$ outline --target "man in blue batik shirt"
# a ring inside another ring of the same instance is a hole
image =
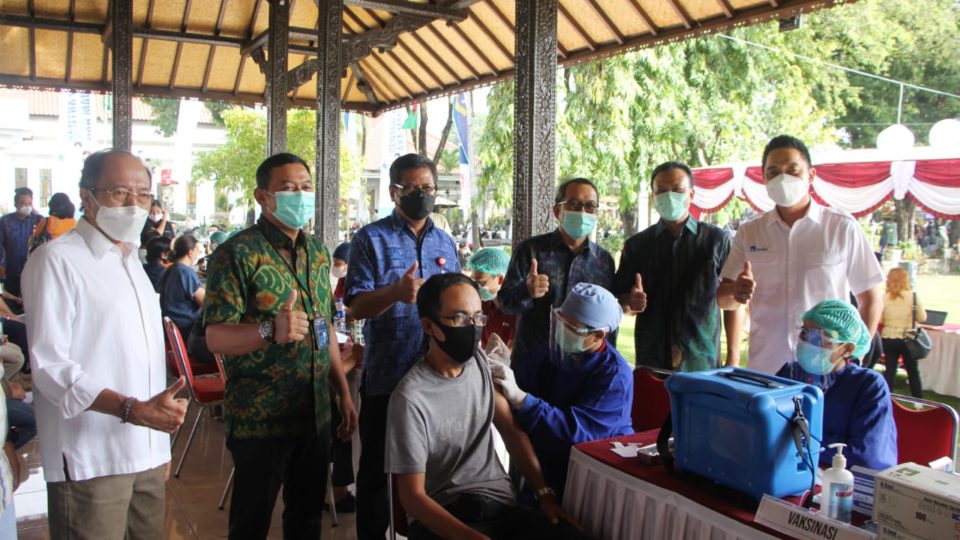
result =
[[[42,216],[33,209],[33,192],[28,188],[24,187],[15,189],[14,202],[17,210],[0,218],[0,278],[4,279],[5,298],[12,301],[11,308],[18,313],[22,311],[20,280],[21,273],[27,257],[29,245],[29,239],[38,224],[42,220]]]
[[[592,284],[578,283],[572,289],[553,320],[554,343],[540,346],[528,352],[521,361],[508,366],[494,360],[490,362],[492,377],[510,404],[514,417],[530,439],[548,484],[562,501],[571,447],[579,443],[632,433],[631,409],[633,398],[633,380],[631,367],[606,338],[608,333],[619,326],[622,313],[618,300],[607,290]],[[533,501],[532,493],[524,493],[522,499]]]
[[[553,212],[560,225],[555,231],[527,239],[519,243],[513,252],[503,284],[498,294],[503,313],[518,315],[517,327],[512,359],[517,360],[523,358],[526,351],[547,342],[551,310],[561,305],[574,285],[581,282],[595,284],[612,291],[615,268],[613,259],[607,251],[588,238],[596,226],[600,200],[595,185],[586,178],[574,178],[564,182],[558,187]],[[607,340],[615,344],[615,328]]]
[[[359,230],[352,242],[347,276],[345,302],[353,319],[367,319],[363,332],[366,344],[363,360],[360,424],[361,454],[357,479],[357,537],[362,540],[383,538],[389,516],[384,469],[384,457],[387,409],[390,394],[412,365],[425,354],[427,344],[415,303],[417,291],[426,278],[439,273],[460,271],[456,246],[451,236],[435,226],[429,216],[435,205],[437,174],[436,165],[427,158],[416,154],[407,154],[396,159],[390,167],[390,193],[395,203],[394,213]]]

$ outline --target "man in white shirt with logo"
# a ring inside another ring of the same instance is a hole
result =
[[[793,358],[803,313],[821,301],[829,299],[848,300],[851,292],[856,296],[861,316],[871,334],[875,333],[883,310],[881,285],[885,278],[866,237],[853,217],[844,211],[821,206],[810,197],[810,186],[815,176],[808,149],[799,139],[781,134],[771,140],[764,150],[762,163],[765,188],[777,207],[744,223],[737,232],[729,255],[721,273],[722,281],[717,293],[718,304],[722,309],[731,310],[749,302],[751,319],[748,369],[772,374]]]
[[[125,150],[110,149],[92,154],[84,161],[79,192],[85,210],[74,231],[45,244],[31,255],[22,276],[42,464],[47,485],[50,535],[52,539],[161,538],[164,533],[165,470],[170,460],[170,433],[182,424],[188,403],[174,396],[184,385],[183,378],[167,389],[160,307],[156,294],[137,256],[139,238],[152,198],[150,174],[140,160]]]

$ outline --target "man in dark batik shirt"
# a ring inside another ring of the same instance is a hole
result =
[[[526,351],[548,342],[551,310],[560,307],[571,289],[578,283],[590,283],[612,290],[615,267],[613,259],[607,251],[588,238],[596,225],[599,202],[598,192],[592,181],[582,178],[574,178],[564,182],[558,187],[553,212],[560,225],[555,231],[527,239],[519,243],[514,251],[498,298],[504,313],[519,315],[512,355],[513,360],[521,359]],[[616,331],[607,339],[615,345]]]
[[[713,225],[697,221],[689,212],[694,193],[692,172],[686,164],[668,161],[653,171],[651,184],[660,221],[626,240],[615,280],[614,290],[627,314],[636,314],[635,333],[636,365],[683,371],[695,371],[720,367],[720,311],[716,303],[716,291],[720,281],[719,275],[729,252],[731,239],[725,231]],[[742,310],[724,312],[723,318],[727,336],[727,365],[739,365],[740,336]]]
[[[305,161],[291,154],[277,154],[265,160],[257,170],[257,187],[254,194],[263,211],[257,224],[233,236],[216,250],[209,264],[204,311],[208,348],[222,355],[226,379],[225,406],[226,442],[235,463],[235,478],[229,518],[229,538],[266,538],[280,485],[284,491],[283,533],[285,538],[319,538],[330,443],[330,402],[328,382],[338,394],[343,421],[336,432],[342,440],[351,437],[357,417],[340,361],[339,348],[331,320],[330,255],[318,240],[301,229],[314,214],[314,184]]]

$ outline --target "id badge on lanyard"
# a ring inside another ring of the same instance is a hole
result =
[[[329,332],[329,327],[324,316],[319,316],[312,320],[313,329],[315,341],[318,350],[328,347],[330,343]]]

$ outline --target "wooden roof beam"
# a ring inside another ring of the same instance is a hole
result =
[[[386,11],[398,15],[406,15],[433,20],[440,19],[455,22],[463,21],[467,16],[467,10],[444,5],[424,4],[401,0],[344,0],[344,3],[368,9]]]
[[[481,31],[489,40],[493,42],[500,52],[512,62],[515,60],[515,55],[509,51],[509,50],[482,21],[471,13],[469,19],[473,21],[478,26]]]
[[[658,35],[660,30],[651,17],[640,4],[638,0],[631,0],[626,4],[629,5],[644,22],[649,29],[651,34],[655,36]]]
[[[476,80],[480,79],[481,75],[452,44],[435,28],[431,25],[427,25],[426,27],[434,36],[437,39],[469,70]],[[423,46],[426,46],[425,42],[420,41]]]
[[[497,73],[498,71],[495,65],[486,54],[484,54],[482,50],[475,46],[463,30],[457,25],[451,25],[451,27],[461,38],[468,47],[472,49],[477,56],[486,64],[492,73]]]
[[[69,83],[72,75],[72,57],[74,41],[74,35],[72,31],[68,31],[67,42],[64,77],[64,82]],[[71,22],[75,21],[75,8],[76,0],[70,0],[68,11],[68,17]]]
[[[689,30],[693,27],[692,19],[680,3],[680,0],[669,0],[667,3],[671,6],[680,19],[684,27]]]
[[[594,13],[599,17],[610,32],[614,34],[616,42],[621,45],[625,42],[625,37],[621,31],[617,27],[607,14],[596,2],[596,0],[588,0],[588,4]]]
[[[350,64],[351,71],[356,77],[357,88],[367,97],[368,102],[375,106],[378,105],[379,101],[374,91],[361,67],[360,67],[358,62]]]
[[[726,18],[730,19],[734,17],[735,9],[731,5],[728,0],[717,0],[717,2],[720,6]]]
[[[575,31],[587,44],[588,48],[592,51],[596,51],[598,46],[596,42],[590,37],[588,33],[559,1],[557,4],[559,15],[564,17],[573,27]]]

